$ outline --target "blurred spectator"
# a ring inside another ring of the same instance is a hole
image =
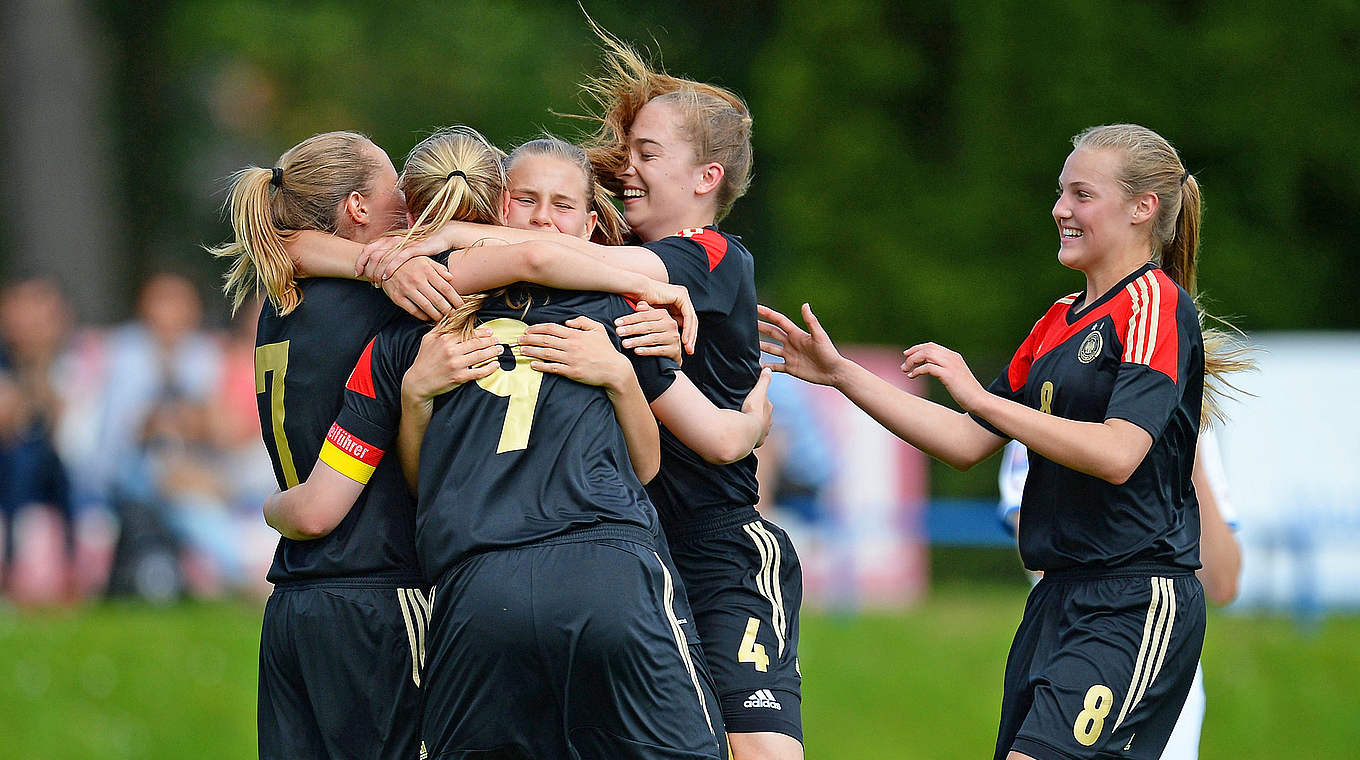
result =
[[[0,289],[0,535],[0,574],[8,597],[25,604],[66,601],[73,595],[75,544],[68,475],[54,447],[53,432],[63,406],[56,385],[58,359],[64,348],[72,315],[58,286],[44,278],[19,279]]]
[[[767,519],[779,520],[777,513],[793,514],[803,523],[813,524],[822,520],[826,512],[823,502],[823,492],[830,483],[835,469],[834,455],[825,440],[825,431],[816,418],[815,407],[810,386],[782,373],[775,373],[770,382],[769,399],[773,406],[773,422],[770,432],[757,452],[757,474],[760,502],[757,507]]]

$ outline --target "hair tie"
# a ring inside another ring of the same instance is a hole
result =
[[[446,183],[451,180],[456,176],[460,176],[467,182],[467,175],[463,171],[459,170],[454,170],[447,175],[445,181]]]
[[[273,167],[271,171],[272,173],[270,184],[281,189],[282,186],[283,170],[279,167]]]
[[[1185,184],[1190,176],[1189,170],[1187,168],[1180,179],[1180,184],[1183,185]]]

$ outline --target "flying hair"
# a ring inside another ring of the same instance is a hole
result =
[[[725,217],[735,202],[747,192],[751,181],[753,154],[751,139],[753,123],[748,106],[737,94],[724,88],[667,74],[659,65],[655,68],[634,48],[608,32],[587,16],[587,20],[602,45],[602,73],[587,77],[581,86],[592,114],[578,117],[596,123],[597,127],[583,144],[598,174],[608,184],[628,165],[627,135],[641,107],[654,100],[675,104],[681,115],[681,131],[691,141],[698,163],[715,162],[723,166],[724,176],[715,192],[716,222]]]

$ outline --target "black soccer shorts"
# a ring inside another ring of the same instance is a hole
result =
[[[668,533],[673,558],[685,582],[703,646],[721,702],[723,720],[729,733],[777,732],[802,741],[801,680],[797,652],[802,586],[801,563],[784,529],[760,517],[755,508],[745,507],[725,513],[721,518]]]
[[[717,735],[705,713],[704,699],[686,639],[674,611],[674,582],[656,550],[656,537],[635,526],[611,525],[578,530],[564,536],[519,547],[476,554],[446,573],[435,588],[427,665],[424,735],[431,758],[625,758],[665,760],[718,759]]]
[[[1192,573],[1181,571],[1173,575],[1123,574],[1113,571],[1094,576],[1076,571],[1046,574],[1031,592],[1006,665],[1002,711],[995,758],[1003,760],[1012,749],[1042,760],[1111,757],[1153,760],[1159,758],[1179,715],[1194,676],[1203,643],[1206,618],[1202,586]]]
[[[261,636],[258,694],[258,741],[260,758],[286,760],[338,758],[372,758],[420,760],[419,722],[422,711],[421,670],[429,612],[428,594],[413,577],[397,588],[390,579],[279,583],[266,603]]]

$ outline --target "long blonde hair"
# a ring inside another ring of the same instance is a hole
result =
[[[300,230],[337,231],[339,206],[352,191],[369,194],[381,165],[362,149],[365,144],[372,144],[368,137],[357,132],[339,131],[313,135],[282,154],[273,168],[247,167],[232,175],[227,207],[234,233],[234,240],[206,250],[215,257],[231,259],[223,289],[232,305],[233,316],[247,297],[262,290],[279,314],[289,314],[303,299],[296,285],[297,268],[283,245]]]
[[[474,129],[466,126],[453,126],[438,130],[415,146],[407,157],[399,184],[406,197],[408,210],[417,216],[415,224],[404,233],[398,249],[413,240],[422,240],[451,220],[494,225],[502,225],[502,198],[507,185],[503,161],[505,154]],[[507,294],[510,289],[502,288],[493,292],[464,295],[464,304],[445,315],[434,329],[441,333],[458,333],[465,339],[470,337],[475,327],[474,317],[488,299]]]
[[[621,245],[627,237],[628,227],[619,209],[612,201],[613,194],[597,180],[594,167],[583,148],[550,134],[524,143],[513,149],[504,160],[505,172],[509,174],[518,160],[526,156],[546,156],[560,159],[578,167],[582,173],[584,191],[589,210],[596,213],[596,226],[591,236],[591,241],[606,245]]]
[[[1072,137],[1073,149],[1117,150],[1122,156],[1121,172],[1116,179],[1127,197],[1132,198],[1151,192],[1158,197],[1158,207],[1151,224],[1151,254],[1166,274],[1194,299],[1199,312],[1204,346],[1206,378],[1202,424],[1212,419],[1225,420],[1222,400],[1242,391],[1228,379],[1232,373],[1255,369],[1254,351],[1244,343],[1242,332],[1225,320],[1208,314],[1199,304],[1196,273],[1202,211],[1202,197],[1198,180],[1186,169],[1177,151],[1165,138],[1143,126],[1131,124],[1114,124],[1091,127]],[[1204,327],[1209,319],[1219,323],[1224,329]]]
[[[752,129],[753,121],[746,103],[736,93],[721,87],[673,76],[651,66],[639,52],[590,20],[591,27],[602,42],[604,73],[587,78],[581,86],[585,96],[594,103],[593,114],[581,117],[599,124],[584,145],[599,176],[610,182],[628,164],[627,135],[641,107],[654,100],[675,104],[682,115],[682,130],[692,144],[699,163],[717,162],[724,167],[723,178],[715,193],[716,222],[725,217],[733,205],[749,188],[753,166]]]

